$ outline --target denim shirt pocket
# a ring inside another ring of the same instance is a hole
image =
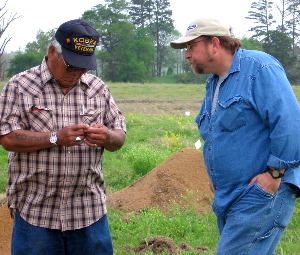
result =
[[[204,140],[207,138],[208,132],[209,120],[207,114],[203,113],[200,110],[200,112],[196,118],[195,121],[198,127],[199,132],[201,136]]]
[[[245,112],[243,111],[242,102],[243,100],[241,96],[235,96],[231,98],[223,101],[218,102],[220,107],[219,120],[220,126],[220,130],[223,132],[233,132],[239,129],[247,124],[246,119]]]

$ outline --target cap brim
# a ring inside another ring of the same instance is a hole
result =
[[[96,70],[96,66],[97,67],[95,54],[89,56],[87,55],[81,55],[68,50],[62,47],[62,52],[63,56],[67,63],[75,67],[82,68],[90,70]]]
[[[187,43],[199,37],[201,35],[196,35],[198,36],[190,36],[182,37],[174,41],[170,42],[170,46],[175,49],[181,49],[185,48]]]

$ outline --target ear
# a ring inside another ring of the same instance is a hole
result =
[[[47,56],[49,61],[51,62],[55,59],[54,58],[58,57],[56,55],[56,50],[54,46],[52,45],[50,45],[48,49],[48,53]]]
[[[212,49],[214,54],[218,52],[220,50],[220,46],[221,47],[219,38],[215,37],[213,37],[211,43],[212,45]]]

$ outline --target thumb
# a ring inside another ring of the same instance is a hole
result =
[[[256,176],[253,178],[252,179],[248,185],[249,186],[253,184],[257,181],[258,177]]]

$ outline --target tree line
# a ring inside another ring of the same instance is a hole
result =
[[[170,41],[180,36],[179,32],[175,29],[169,0],[105,0],[105,4],[99,4],[84,12],[81,17],[97,29],[100,35],[100,41],[96,55],[98,63],[96,74],[107,81],[118,82],[148,82],[151,78],[174,74],[179,82],[200,82],[198,78],[194,76],[184,58],[184,51],[173,50],[169,45]],[[263,0],[253,2],[246,18],[254,21],[254,25],[249,29],[253,34],[250,38],[241,38],[243,48],[263,50],[277,58],[285,67],[289,80],[294,84],[300,84],[300,50],[299,46],[300,24],[300,0],[278,0],[274,2]],[[17,52],[10,61],[7,70],[8,77],[39,64],[46,53],[49,40],[53,37],[55,30],[46,32],[38,31],[36,41],[27,44],[24,52]]]

